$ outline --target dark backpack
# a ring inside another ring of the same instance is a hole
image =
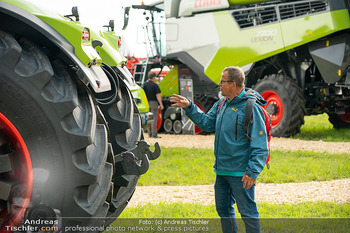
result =
[[[253,123],[252,116],[253,108],[256,101],[256,99],[254,98],[248,98],[247,100],[246,107],[245,120],[244,118],[243,128],[245,132],[246,136],[250,141],[252,140],[249,135],[249,128],[252,123]],[[269,163],[270,157],[270,150],[271,130],[272,128],[271,123],[271,117],[269,113],[267,112],[265,108],[264,108],[259,104],[262,110],[264,115],[265,121],[264,121],[266,129],[268,144],[268,155],[266,163],[267,168],[269,169],[270,167]]]
[[[253,122],[252,116],[253,110],[254,105],[258,98],[258,96],[250,89],[244,94],[249,96],[253,96],[254,98],[247,98],[245,117],[243,125],[243,129],[245,133],[245,135],[250,141],[252,140],[249,134],[249,130],[250,126]],[[270,114],[266,111],[266,109],[261,106],[260,101],[258,101],[258,104],[261,108],[263,112],[265,120],[265,124],[267,136],[268,144],[268,157],[266,163],[267,168],[269,169],[270,167],[269,163],[270,157],[270,147],[271,133],[272,127],[271,122],[271,118]],[[222,106],[226,99],[226,97],[225,97],[221,100],[218,111],[219,112]]]

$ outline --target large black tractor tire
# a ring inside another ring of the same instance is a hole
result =
[[[122,176],[112,181],[114,166],[112,147],[108,140],[109,131],[92,96],[88,92],[85,85],[80,84],[75,73],[59,60],[50,60],[44,51],[33,43],[24,38],[16,39],[10,34],[0,31],[0,111],[18,130],[28,148],[33,169],[33,189],[32,204],[43,204],[57,211],[62,218],[62,228],[68,231],[75,231],[68,227],[85,226],[97,227],[105,223],[97,217],[103,217],[122,210],[130,197],[138,180],[138,176]],[[21,181],[15,179],[10,175],[17,171],[0,171],[0,189],[8,187],[4,183],[14,186]],[[129,111],[134,112],[134,108],[128,109],[130,102],[120,101],[130,94],[123,94],[122,90],[119,95],[119,108],[123,109],[124,114]],[[124,126],[122,131],[117,134],[114,138],[122,138],[130,134]],[[6,152],[2,154],[14,163],[19,160]],[[119,117],[113,121],[113,126],[118,125]],[[124,194],[124,200],[117,201],[117,198]],[[113,205],[113,200],[118,202],[118,206]],[[124,121],[130,121],[130,117]],[[3,201],[8,201],[5,197]]]
[[[137,141],[144,140],[140,114],[135,102],[132,97],[132,95],[126,84],[125,76],[116,69],[106,71],[111,73],[116,72],[112,75],[117,77],[119,85],[116,99],[114,102],[107,104],[100,104],[100,108],[103,115],[108,124],[109,133],[114,155],[117,155],[125,151],[135,149]],[[121,176],[113,175],[113,184],[111,200],[111,205],[104,225],[110,225],[122,212],[128,203],[134,192],[140,176],[138,175],[119,175]]]
[[[295,134],[299,132],[301,127],[304,123],[304,117],[306,113],[305,104],[306,102],[301,88],[297,84],[294,80],[281,74],[271,74],[273,75],[266,76],[257,83],[253,88],[254,89],[261,94],[268,103],[266,106],[267,111],[271,114],[272,128],[272,136],[279,137],[288,137]]]
[[[335,129],[350,128],[350,116],[349,118],[350,113],[348,112],[341,117],[338,114],[334,113],[328,113],[329,118],[329,122],[332,124]]]

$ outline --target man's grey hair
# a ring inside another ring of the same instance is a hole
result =
[[[226,67],[223,72],[227,72],[228,74],[228,81],[232,81],[235,82],[238,87],[243,88],[246,86],[244,85],[245,79],[245,75],[243,71],[240,67],[236,66],[228,66],[230,67]]]
[[[151,71],[149,71],[148,75],[148,79],[152,79],[156,77],[156,73],[155,73]]]

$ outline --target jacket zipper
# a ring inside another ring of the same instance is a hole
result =
[[[218,141],[216,150],[218,154],[219,151],[218,149],[219,147],[219,141],[220,143],[219,139],[221,131],[221,127],[223,119],[224,114],[226,110],[229,105],[233,100],[231,100],[225,107],[223,111],[222,116],[220,122],[220,132],[218,136],[218,140],[216,141]],[[214,166],[217,171],[218,158],[218,155],[216,155],[216,164]]]
[[[238,138],[237,140],[238,128],[238,113],[236,117],[236,122],[235,127],[236,125],[235,132],[235,138],[237,142]]]

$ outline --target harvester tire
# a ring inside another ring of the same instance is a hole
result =
[[[337,129],[346,128],[350,128],[349,116],[350,114],[349,112],[345,112],[347,113],[343,115],[345,117],[340,117],[338,114],[334,113],[328,113],[329,118],[329,122],[333,125],[333,127]]]
[[[110,197],[112,192],[113,158],[111,146],[108,142],[108,127],[98,119],[98,112],[92,96],[88,92],[86,86],[79,82],[75,73],[60,60],[50,60],[46,53],[35,44],[24,38],[16,38],[6,32],[0,31],[0,112],[16,127],[23,138],[28,148],[33,169],[33,196],[36,202],[46,205],[58,211],[62,217],[71,217],[62,219],[62,227],[69,231],[69,226],[98,226],[103,224],[101,220],[96,221],[95,217],[102,217],[106,216],[110,207]],[[16,185],[16,180],[12,179],[12,186]],[[1,174],[1,178],[7,174]]]
[[[294,80],[281,74],[271,74],[273,75],[266,76],[257,83],[253,88],[254,89],[261,94],[268,103],[266,106],[264,106],[271,115],[272,129],[272,136],[281,137],[288,137],[295,134],[299,132],[301,127],[304,122],[304,117],[306,113],[305,105],[306,101],[304,97],[301,89]]]

